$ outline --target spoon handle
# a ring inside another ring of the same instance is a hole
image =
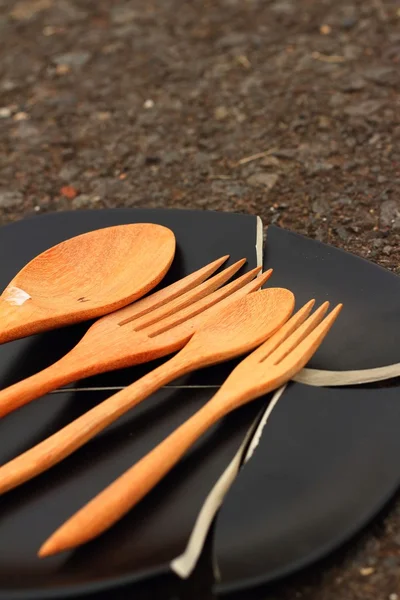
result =
[[[222,403],[209,402],[165,439],[149,453],[99,494],[66,522],[43,544],[39,551],[39,556],[44,557],[78,546],[96,537],[109,528],[129,511],[134,506],[169,472],[192,445],[217,421],[222,417],[225,411],[221,409]]]
[[[16,288],[7,288],[0,298],[0,344],[6,343],[36,333],[37,327],[37,323],[40,323],[45,317],[41,311],[30,302],[25,302],[22,294],[26,293]],[[19,292],[22,298],[17,297]]]

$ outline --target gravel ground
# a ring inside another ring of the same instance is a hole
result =
[[[188,207],[260,214],[266,226],[271,222],[343,248],[400,274],[400,6],[397,0],[150,0],[146,2],[119,0],[0,0],[0,224],[31,214],[70,209],[113,207]],[[325,564],[273,592],[273,599],[337,600],[400,600],[400,504],[395,502],[362,537]]]

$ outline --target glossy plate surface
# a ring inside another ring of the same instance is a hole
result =
[[[214,589],[220,593],[247,589],[292,573],[321,558],[347,540],[368,522],[395,493],[400,484],[400,383],[398,379],[380,385],[374,384],[358,387],[324,389],[292,383],[275,406],[265,427],[259,444],[252,457],[244,466],[229,492],[217,519],[214,536],[214,555],[220,578]],[[274,286],[288,286],[295,293],[298,307],[312,296],[318,301],[343,302],[344,307],[334,326],[308,366],[319,369],[334,370],[366,369],[400,362],[400,278],[376,265],[342,251],[275,227],[268,227],[264,267],[274,266]]]
[[[115,588],[125,582],[133,582],[168,570],[170,561],[183,552],[204,499],[239,447],[247,429],[260,408],[253,405],[216,427],[198,443],[177,468],[128,516],[100,539],[75,552],[66,553],[50,559],[38,559],[35,554],[43,540],[69,516],[148,451],[195,411],[211,396],[213,390],[165,388],[126,415],[65,461],[48,472],[0,498],[0,598],[6,600],[15,598],[78,597],[95,591],[108,590],[114,599]],[[226,254],[232,255],[228,264],[247,256],[246,271],[256,266],[256,246],[257,219],[251,216],[174,210],[136,210],[132,209],[59,213],[22,221],[2,228],[0,232],[0,287],[4,287],[21,266],[40,252],[66,238],[100,227],[123,223],[140,222],[160,223],[172,229],[178,242],[174,264],[161,285],[165,285]],[[156,364],[105,374],[73,385],[69,391],[47,395],[0,420],[0,459],[3,463],[48,436],[112,393],[108,392],[73,391],[77,387],[111,387],[129,384]],[[35,336],[0,346],[0,385],[4,387],[54,362],[79,340],[88,324],[82,324]],[[182,379],[174,384],[212,384],[223,380],[228,365]]]

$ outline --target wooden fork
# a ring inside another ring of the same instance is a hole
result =
[[[39,556],[44,557],[78,546],[96,537],[110,527],[123,516],[134,506],[164,477],[195,442],[202,435],[220,419],[236,408],[284,384],[308,362],[323,340],[340,312],[342,305],[339,305],[322,321],[329,305],[327,301],[307,319],[314,303],[313,299],[301,309],[270,338],[241,362],[233,371],[222,386],[210,401],[148,454],[116,480],[66,522],[44,543],[39,551]]]
[[[198,327],[213,311],[261,287],[272,274],[272,269],[254,279],[262,267],[258,267],[223,286],[242,266],[246,262],[244,258],[207,280],[227,259],[227,255],[167,287],[144,298],[129,306],[102,317],[93,324],[75,347],[57,362],[28,378],[0,391],[0,417],[57,388],[77,380],[103,372],[122,368],[150,361],[181,349],[190,338]]]

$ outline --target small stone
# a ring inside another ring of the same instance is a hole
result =
[[[77,104],[77,98],[74,94],[70,92],[65,90],[65,91],[58,93],[50,97],[47,101],[47,105],[57,107],[62,106],[71,106]]]
[[[388,600],[399,600],[399,595],[396,593],[391,593],[389,596]]]
[[[237,56],[236,57],[236,62],[245,68],[248,69],[251,67],[251,64],[249,60],[246,55],[239,55]]]
[[[64,75],[70,72],[71,71],[71,67],[69,65],[65,64],[60,64],[56,66],[56,73],[59,75]]]
[[[383,102],[379,100],[366,100],[366,101],[349,106],[345,108],[345,113],[350,116],[356,116],[364,117],[369,116],[373,114],[382,108]]]
[[[291,160],[296,158],[298,154],[298,150],[296,149],[279,149],[273,152],[273,156],[280,158]]]
[[[336,93],[331,96],[331,97],[329,101],[330,107],[335,108],[340,107],[344,105],[346,101],[346,97],[342,94],[340,93]]]
[[[273,188],[277,182],[279,177],[277,174],[259,173],[255,173],[248,178],[247,181],[249,184],[256,187],[263,186],[269,190]]]
[[[341,22],[341,26],[344,30],[348,30],[352,29],[357,23],[357,20],[355,16],[346,16],[348,17],[344,17]]]
[[[123,47],[123,44],[121,41],[119,41],[105,45],[102,49],[102,53],[106,55],[114,54],[114,53],[118,51]]]
[[[375,67],[370,67],[366,69],[362,72],[363,77],[368,80],[381,85],[388,85],[395,84],[397,80],[397,75],[394,69],[390,67],[377,66]]]
[[[59,30],[58,28],[50,25],[46,25],[48,26],[45,26],[42,32],[45,37],[50,37],[58,32]]]
[[[11,116],[12,112],[10,108],[8,107],[3,107],[1,108],[0,109],[0,117],[1,119],[8,118]]]
[[[375,572],[375,568],[371,567],[363,567],[365,568],[361,568],[359,571],[362,576],[368,576],[374,573]]]
[[[80,67],[86,64],[91,58],[91,54],[88,52],[82,51],[84,52],[73,52],[61,54],[54,56],[52,60],[57,65],[66,65],[70,67]]]
[[[394,568],[399,566],[400,561],[400,557],[396,556],[389,556],[385,558],[384,559],[382,565],[390,569]]]
[[[390,245],[386,245],[382,250],[383,254],[390,256],[391,253],[393,248]]]
[[[120,39],[128,37],[138,36],[142,33],[140,27],[136,23],[130,22],[126,22],[126,23],[119,25],[113,29],[113,36]]]
[[[60,15],[63,23],[67,23],[72,22],[81,21],[88,18],[89,13],[81,7],[76,6],[78,3],[67,0],[56,0],[57,8],[60,11]]]
[[[320,26],[320,33],[323,35],[328,35],[332,32],[332,28],[329,25],[325,24]]]
[[[100,121],[106,121],[110,119],[112,115],[111,116],[111,112],[107,111],[101,111],[97,113],[96,114],[96,118]]]
[[[14,115],[13,120],[16,121],[24,121],[29,119],[29,115],[27,113],[23,112],[18,112]]]
[[[225,189],[225,193],[230,197],[236,197],[241,198],[246,197],[249,191],[247,187],[245,186],[233,184],[228,184]]]
[[[71,163],[67,163],[69,164],[64,165],[59,172],[59,177],[64,180],[66,181],[70,181],[75,178],[78,174],[80,170],[77,166]]]
[[[359,58],[362,52],[362,48],[360,45],[352,44],[345,44],[343,47],[343,53],[344,57],[347,61],[351,61],[355,60]]]
[[[279,167],[280,163],[280,161],[274,156],[267,156],[260,161],[260,165],[267,167],[275,167],[273,168]]]
[[[81,194],[72,200],[72,207],[78,209],[91,207],[93,204],[99,202],[100,198],[100,197],[96,196],[92,196],[85,194]]]
[[[270,5],[270,10],[272,10],[275,14],[280,15],[289,15],[293,13],[296,7],[294,3],[289,0],[279,0]]]
[[[317,241],[324,242],[326,238],[326,232],[324,228],[322,227],[318,227],[315,232],[315,238]]]
[[[316,175],[320,173],[328,172],[334,169],[334,165],[324,162],[317,162],[315,163],[309,164],[307,167],[307,173],[310,175]]]
[[[357,145],[357,139],[354,137],[348,137],[345,141],[346,146],[349,148],[355,148]],[[358,166],[357,164],[356,166]]]
[[[150,109],[154,107],[155,105],[154,101],[152,99],[148,99],[144,102],[143,107],[146,109]]]
[[[277,223],[281,217],[281,214],[279,212],[275,212],[277,213],[273,214],[272,218],[270,219],[270,223],[273,224]]]
[[[345,196],[338,198],[334,203],[340,206],[349,206],[353,203],[352,202],[351,198],[347,196]]]
[[[339,237],[342,241],[347,241],[349,237],[349,233],[348,232],[344,227],[340,226],[336,228],[336,232]]]
[[[368,140],[368,144],[373,145],[374,145],[379,141],[381,137],[379,133],[376,133]]]
[[[78,194],[77,189],[70,185],[67,186],[63,186],[60,190],[61,195],[69,199],[74,199],[77,195]]]
[[[19,139],[24,140],[28,140],[33,143],[36,142],[39,135],[39,130],[34,126],[25,121],[20,122],[13,132],[13,137]]]
[[[358,168],[358,163],[355,161],[351,160],[349,161],[345,161],[343,165],[343,169],[346,171],[353,171]]]
[[[203,166],[209,164],[211,160],[211,156],[208,154],[204,152],[199,152],[194,155],[194,161],[197,166]]]
[[[326,200],[322,199],[316,199],[312,204],[312,208],[313,212],[319,215],[321,214],[325,214],[329,213],[330,208],[328,203]]]
[[[114,24],[120,25],[131,22],[137,17],[137,11],[130,8],[126,6],[117,6],[111,9],[111,19]]]
[[[7,79],[0,83],[0,89],[1,89],[6,92],[12,91],[18,87],[16,83],[10,80]]]
[[[342,82],[341,87],[342,91],[347,92],[351,92],[358,91],[362,89],[366,86],[366,82],[365,81],[362,77],[355,75],[351,77]]]
[[[52,0],[22,0],[17,2],[10,14],[13,19],[20,20],[30,20],[40,12],[51,7],[52,3]]]
[[[396,228],[396,229],[400,227],[400,201],[396,200],[386,200],[381,204],[380,211],[380,217],[381,225],[385,227],[392,227]]]
[[[318,118],[318,125],[319,129],[330,129],[331,125],[331,121],[330,118],[323,115],[320,115]]]
[[[175,151],[171,151],[169,152],[165,152],[163,155],[163,161],[165,165],[169,165],[180,161],[180,156],[179,152]]]
[[[220,106],[216,108],[214,112],[214,116],[216,120],[222,120],[226,119],[229,115],[229,112],[227,108],[223,106]]]
[[[216,43],[216,48],[225,50],[226,49],[238,47],[247,45],[249,40],[249,36],[245,33],[236,32],[232,32],[227,34],[220,37]]]
[[[23,195],[19,191],[13,190],[0,190],[0,208],[14,208],[23,203]]]

